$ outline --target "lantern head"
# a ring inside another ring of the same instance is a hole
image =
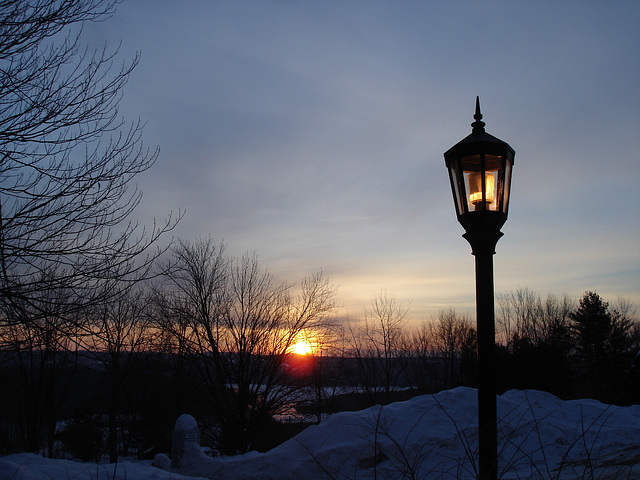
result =
[[[479,98],[477,97],[472,133],[444,153],[445,162],[448,169],[456,213],[459,221],[468,233],[480,230],[499,230],[507,219],[512,169],[514,161],[515,152],[508,144],[485,132],[485,123],[481,121]]]

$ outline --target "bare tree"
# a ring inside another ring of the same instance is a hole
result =
[[[499,353],[503,358],[500,377],[511,388],[536,388],[552,392],[558,395],[568,395],[576,382],[572,382],[570,355],[573,348],[569,316],[574,308],[574,302],[566,295],[559,296],[550,294],[544,299],[538,294],[526,288],[522,288],[498,295],[499,310],[497,315],[498,333],[500,346]]]
[[[32,308],[38,312],[34,317],[10,326],[0,325],[0,350],[7,361],[7,371],[14,372],[14,378],[2,389],[12,393],[10,401],[7,397],[5,407],[11,421],[5,425],[6,432],[14,432],[13,438],[9,439],[17,449],[33,452],[41,452],[53,458],[56,426],[60,418],[62,407],[69,394],[69,390],[78,361],[78,337],[81,333],[80,328],[83,319],[69,316],[68,312],[56,307],[63,296],[71,295],[71,292],[45,291],[40,294],[47,297],[34,296],[28,304],[20,305],[19,311],[28,316]]]
[[[272,415],[280,412],[292,399],[296,386],[288,383],[283,367],[290,347],[303,332],[320,328],[334,307],[335,290],[321,274],[304,279],[297,295],[293,295],[292,286],[287,284],[275,285],[270,274],[259,267],[256,256],[248,254],[239,259],[229,260],[224,254],[224,246],[215,244],[209,237],[193,243],[181,242],[173,250],[173,265],[157,295],[164,326],[186,347],[199,383],[204,386],[210,407],[216,412],[217,442],[223,453],[233,454],[246,451],[259,437]]]
[[[574,303],[566,294],[559,297],[550,293],[543,301],[540,295],[526,288],[521,288],[498,295],[499,311],[497,318],[501,343],[512,348],[516,345],[523,342],[535,345],[553,341],[555,337],[568,333],[569,325],[569,314],[574,308]]]
[[[119,453],[118,443],[127,446],[126,438],[117,434],[132,429],[130,424],[127,429],[121,424],[125,419],[125,413],[132,411],[131,398],[141,375],[137,369],[140,365],[140,356],[152,349],[155,334],[150,318],[145,311],[145,301],[143,292],[139,289],[128,290],[114,299],[99,305],[94,306],[88,316],[90,322],[89,329],[92,334],[81,337],[82,344],[104,368],[109,386],[107,404],[108,430],[107,443],[110,462],[117,462]]]
[[[627,403],[636,403],[640,397],[637,392],[640,387],[640,324],[637,319],[637,312],[630,300],[624,297],[618,297],[611,305],[611,330],[609,338],[608,347],[610,357],[609,382],[613,390],[620,392],[615,400]]]
[[[21,366],[19,383],[35,396],[22,402],[25,449],[36,451],[44,443],[50,455],[60,399],[67,389],[69,369],[82,336],[93,333],[86,324],[88,308],[112,300],[150,273],[152,262],[160,252],[154,248],[160,236],[176,224],[171,218],[148,232],[130,218],[142,197],[134,185],[134,179],[153,165],[158,153],[144,148],[141,139],[142,129],[139,121],[129,125],[119,116],[118,107],[125,85],[139,58],[119,64],[117,50],[106,46],[93,52],[82,45],[82,26],[87,22],[104,20],[114,12],[115,0],[11,0],[0,2],[0,327]],[[41,397],[44,407],[38,407]]]
[[[427,322],[422,322],[417,329],[412,332],[410,339],[410,346],[409,350],[412,359],[410,371],[411,385],[418,390],[422,394],[431,392],[435,389],[439,389],[438,380],[440,376],[440,363],[434,343],[431,324]]]
[[[532,342],[536,344],[544,334],[544,315],[542,303],[539,295],[528,289],[517,289],[498,296],[500,308],[500,314],[498,320],[499,325],[504,333],[504,340],[508,342],[516,342],[523,339]]]
[[[335,413],[335,400],[340,391],[340,386],[347,378],[345,371],[345,363],[346,350],[344,325],[336,319],[330,319],[323,327],[313,332],[309,340],[313,347],[311,377],[315,400],[315,413],[318,424],[326,413]]]
[[[420,391],[430,391],[451,388],[461,385],[471,385],[475,380],[475,363],[477,342],[475,329],[468,315],[459,313],[452,309],[438,311],[437,317],[429,321],[423,322],[412,336],[410,350],[414,359],[411,363],[413,380]]]
[[[365,318],[363,324],[351,330],[351,345],[352,353],[356,360],[359,386],[370,400],[375,400],[377,392],[383,392],[384,398],[387,403],[391,401],[393,392],[399,385],[404,364],[401,360],[405,356],[404,341],[404,329],[409,308],[398,301],[393,293],[383,290],[372,296],[370,308],[365,310]]]
[[[476,354],[476,333],[469,316],[459,314],[452,309],[439,311],[437,321],[431,323],[430,327],[433,339],[433,345],[442,363],[442,388],[448,389],[461,384],[465,379],[474,376],[474,372],[464,371],[472,366],[468,365],[469,356]]]
[[[81,27],[85,22],[103,20],[112,13],[115,2],[108,0],[9,0],[0,3],[0,182],[0,322],[6,325],[24,322],[27,305],[30,318],[44,314],[48,307],[43,305],[41,291],[72,291],[73,302],[57,295],[58,309],[72,310],[100,300],[95,295],[114,296],[123,279],[131,280],[147,272],[154,254],[150,249],[159,237],[174,224],[171,220],[147,232],[129,218],[141,199],[141,192],[131,187],[133,179],[153,165],[158,151],[149,151],[141,143],[141,123],[126,125],[117,112],[122,90],[138,61],[137,57],[127,63],[117,64],[117,49],[111,50],[106,46],[94,53],[81,46]]]

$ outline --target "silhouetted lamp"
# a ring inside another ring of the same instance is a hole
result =
[[[479,98],[476,98],[475,120],[472,124],[472,133],[444,153],[445,162],[448,169],[457,217],[467,233],[462,236],[469,241],[475,258],[476,274],[476,301],[478,348],[477,352],[478,366],[479,480],[493,480],[497,478],[497,437],[495,371],[495,323],[493,269],[493,256],[497,242],[503,235],[500,230],[507,218],[510,193],[511,176],[515,153],[508,144],[485,132],[485,126],[480,111]]]
[[[495,249],[495,244],[502,235],[500,229],[507,219],[511,178],[515,152],[508,144],[485,132],[485,127],[480,111],[479,98],[477,98],[472,133],[447,151],[444,155],[449,174],[457,217],[467,233],[463,236],[471,243],[473,251],[484,246]],[[478,235],[489,238],[476,239]],[[494,243],[489,247],[487,243]]]

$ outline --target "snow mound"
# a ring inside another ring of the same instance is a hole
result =
[[[144,463],[130,462],[126,461],[115,464],[80,463],[67,460],[48,459],[31,453],[16,454],[0,458],[0,480],[110,480],[194,480],[193,477],[188,477],[156,468]]]
[[[194,446],[186,446],[180,474],[218,480],[242,479],[247,480],[327,480],[420,478],[429,479],[474,479],[477,460],[477,390],[460,387],[433,395],[426,395],[382,407],[378,406],[357,412],[344,412],[333,415],[319,425],[311,426],[292,439],[265,453],[251,452],[242,456],[211,458]],[[545,392],[513,390],[498,397],[500,477],[506,480],[525,479],[640,478],[640,405],[628,407],[609,406],[593,400],[562,401]],[[114,477],[113,466],[82,464],[61,460],[49,460],[33,455],[14,455],[0,459],[0,480],[15,478],[26,480],[41,478],[60,480],[104,480],[108,478],[149,479],[180,479],[185,477],[149,466],[123,462],[118,465]]]
[[[382,407],[377,406],[358,412],[344,412],[333,415],[319,425],[309,427],[294,438],[264,454],[252,453],[237,457],[209,458],[194,450],[189,452],[182,473],[206,477],[214,480],[234,478],[256,480],[375,479],[417,478],[476,479],[475,466],[477,462],[477,390],[460,387],[433,395],[426,395]],[[563,402],[552,395],[536,391],[510,391],[498,398],[500,470],[502,479],[542,478],[581,479],[586,468],[594,464],[595,479],[621,472],[640,479],[640,406],[616,407],[589,400]]]
[[[175,430],[186,431],[191,431],[198,430],[197,422],[191,415],[187,414],[182,414],[177,418],[175,425]]]

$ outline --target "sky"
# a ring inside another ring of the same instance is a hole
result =
[[[89,44],[119,46],[124,61],[140,51],[141,60],[125,88],[120,111],[126,119],[145,121],[144,143],[161,149],[156,165],[137,180],[145,196],[135,216],[147,224],[179,210],[187,211],[172,235],[189,242],[207,236],[226,243],[231,256],[253,251],[277,281],[295,282],[321,270],[338,289],[339,315],[359,319],[373,296],[385,289],[409,309],[411,322],[426,320],[445,307],[473,313],[475,301],[474,259],[456,218],[443,153],[471,132],[476,94],[480,100],[487,132],[509,143],[516,151],[509,216],[494,259],[496,293],[527,287],[541,295],[566,293],[577,299],[588,289],[611,301],[622,295],[640,307],[640,3],[633,1],[355,1],[200,1],[124,0],[110,20],[85,27],[84,35]]]

